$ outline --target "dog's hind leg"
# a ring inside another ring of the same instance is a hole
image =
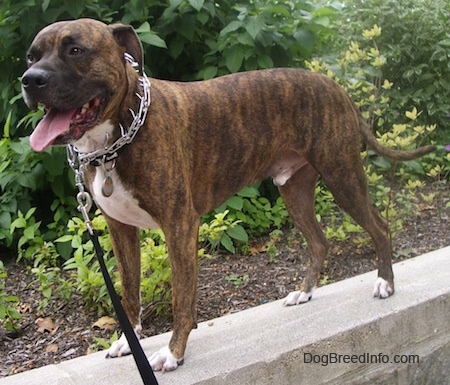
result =
[[[388,225],[371,203],[368,192],[366,179],[359,154],[355,152],[354,160],[350,162],[347,158],[342,164],[338,158],[334,160],[333,172],[322,175],[325,183],[332,193],[338,205],[343,209],[362,227],[370,234],[375,244],[378,261],[378,278],[375,284],[373,295],[380,298],[384,298],[388,297],[394,293],[394,279],[392,267],[392,250],[389,235]]]
[[[318,173],[310,164],[306,164],[290,177],[284,185],[278,187],[287,209],[295,224],[306,238],[310,251],[310,260],[306,276],[303,281],[299,291],[292,292],[284,299],[283,304],[287,306],[306,302],[311,298],[313,289],[316,285],[327,253],[329,248],[328,242],[316,218],[314,203],[315,203],[315,188],[318,177]]]

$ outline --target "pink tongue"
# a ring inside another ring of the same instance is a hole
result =
[[[50,146],[57,137],[66,133],[69,129],[71,119],[75,112],[75,109],[66,111],[57,111],[53,109],[49,109],[43,118],[38,124],[30,137],[30,143],[33,150],[38,152],[43,151],[46,147]]]

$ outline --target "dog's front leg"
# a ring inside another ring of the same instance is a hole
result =
[[[192,218],[191,220],[185,221],[180,218],[179,223],[175,223],[168,228],[163,230],[165,231],[172,272],[172,296],[173,322],[173,333],[168,347],[162,349],[150,357],[150,363],[154,371],[167,371],[174,370],[183,363],[185,350],[189,334],[192,329],[197,327],[196,302],[197,276],[198,232],[199,218]]]
[[[141,330],[140,317],[141,308],[140,301],[140,252],[139,229],[135,227],[127,225],[110,218],[105,215],[107,222],[114,253],[122,282],[122,303],[129,320],[138,336]],[[116,357],[132,353],[124,333],[120,338],[112,344],[107,353],[107,357]]]

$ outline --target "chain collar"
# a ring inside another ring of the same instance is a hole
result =
[[[99,166],[112,161],[117,158],[119,150],[124,146],[132,142],[141,127],[144,123],[147,115],[147,112],[151,102],[150,91],[151,84],[143,70],[131,55],[124,53],[125,60],[133,66],[137,72],[142,74],[139,78],[139,84],[143,90],[141,94],[135,93],[140,102],[139,107],[137,112],[130,108],[129,111],[133,119],[127,130],[123,125],[119,123],[119,127],[122,135],[112,144],[88,153],[79,152],[74,145],[67,145],[68,157],[68,162],[72,169],[77,168],[83,172],[86,164],[91,164],[95,166]],[[108,143],[109,135],[108,133],[105,138],[105,143]]]
[[[144,124],[150,104],[150,83],[143,70],[130,54],[125,53],[125,59],[135,68],[138,73],[142,74],[139,78],[139,83],[143,90],[142,95],[136,92],[136,95],[140,101],[139,107],[137,113],[131,109],[128,109],[133,119],[127,131],[120,123],[119,125],[121,132],[121,137],[111,145],[89,153],[81,153],[72,145],[67,145],[67,156],[69,165],[73,170],[75,174],[75,182],[78,189],[77,200],[79,204],[77,208],[81,213],[85,221],[87,229],[92,236],[94,233],[89,216],[89,212],[92,206],[92,199],[89,193],[85,190],[84,181],[84,172],[88,163],[97,166],[102,165],[104,168],[106,163],[114,161],[111,169],[114,167],[118,152],[122,147],[132,142],[140,127]],[[109,134],[105,139],[105,144],[109,140]]]

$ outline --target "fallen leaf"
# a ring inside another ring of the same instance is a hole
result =
[[[419,210],[422,211],[435,210],[435,206],[424,203],[420,203],[419,206]]]
[[[114,330],[116,325],[116,322],[114,318],[107,316],[103,316],[93,324],[93,327],[96,327],[100,329],[107,330]]]
[[[58,325],[54,323],[52,319],[49,317],[45,317],[47,318],[37,318],[35,322],[38,328],[37,330],[39,333],[43,333],[48,332],[53,334],[58,328]]]
[[[268,245],[266,244],[262,244],[264,245],[255,246],[250,248],[250,251],[251,255],[255,256],[255,255],[266,252],[268,249]]]
[[[52,345],[48,345],[44,350],[46,352],[56,353],[58,350],[58,345],[54,344],[50,344]]]

